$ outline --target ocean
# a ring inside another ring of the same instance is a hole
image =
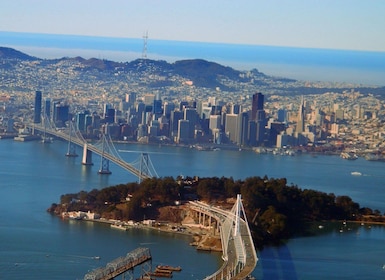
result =
[[[145,56],[150,59],[172,61],[187,59],[204,59],[232,67],[239,70],[247,70],[256,69],[269,75],[307,81],[342,82],[366,85],[385,86],[385,52],[378,52],[343,50],[302,48],[255,45],[244,45],[215,43],[157,40],[150,37],[147,41]],[[123,62],[130,61],[143,57],[144,40],[140,38],[121,38],[47,34],[10,32],[0,31],[0,46],[11,47],[40,58],[53,58],[81,56],[85,58],[93,57]]]

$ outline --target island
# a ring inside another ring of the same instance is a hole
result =
[[[82,219],[97,219],[110,222],[117,228],[128,226],[143,225],[143,220],[147,226],[161,228],[164,223],[172,224],[172,230],[176,232],[185,232],[184,224],[192,225],[196,222],[186,202],[199,200],[226,209],[233,205],[237,194],[241,194],[245,211],[256,247],[260,248],[267,245],[277,245],[292,237],[312,234],[311,227],[322,222],[329,222],[336,221],[362,223],[362,222],[381,223],[385,221],[380,211],[361,206],[347,196],[339,196],[309,189],[302,189],[295,185],[288,185],[285,178],[251,177],[241,180],[223,177],[210,177],[204,178],[179,176],[175,177],[151,178],[138,183],[134,182],[113,186],[98,190],[94,189],[88,192],[84,191],[72,194],[65,194],[60,197],[60,203],[54,203],[48,208],[48,212],[64,217]],[[211,245],[206,247],[211,250],[220,250],[220,243],[200,237],[194,237],[193,245],[203,245],[203,241]],[[197,235],[206,233],[201,231],[189,231]],[[77,216],[71,216],[71,213],[84,213]]]

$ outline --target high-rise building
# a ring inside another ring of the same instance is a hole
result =
[[[130,103],[128,104],[133,105],[135,103],[136,99],[136,93],[134,92],[130,92],[132,93],[126,94],[125,102]]]
[[[284,123],[288,122],[287,121],[287,113],[285,109],[279,109],[277,113],[278,117],[278,121]]]
[[[54,108],[54,120],[55,124],[59,126],[63,126],[65,123],[65,122],[69,120],[69,105],[58,103],[60,104],[56,104]]]
[[[110,123],[114,123],[115,119],[116,110],[113,108],[108,108],[105,115],[105,120],[106,122],[112,124]]]
[[[144,96],[143,103],[144,101],[145,105],[149,105],[152,106],[154,104],[155,96],[154,94],[145,94]]]
[[[184,111],[184,120],[188,120],[189,122],[189,138],[193,139],[194,137],[195,131],[195,127],[198,121],[198,117],[197,112],[195,108],[185,108]]]
[[[140,102],[136,104],[136,111],[138,119],[138,122],[141,124],[145,124],[143,117],[143,113],[145,112],[146,106],[144,103]]]
[[[251,116],[251,120],[257,120],[257,112],[263,110],[264,110],[264,95],[261,93],[254,93],[252,97],[252,105]]]
[[[170,115],[170,132],[172,137],[177,135],[178,131],[179,124],[179,120],[183,119],[183,112],[179,111],[172,111]]]
[[[189,121],[187,120],[182,120],[182,119],[178,121],[178,129],[177,142],[180,143],[187,142],[190,140],[189,133]]]
[[[40,91],[36,91],[35,94],[34,118],[34,123],[40,123],[41,121],[42,103],[42,92]]]
[[[231,109],[230,113],[233,114],[240,114],[242,109],[241,106],[242,105],[237,104],[233,104],[231,107]]]
[[[301,99],[301,104],[300,104],[297,118],[297,122],[296,131],[297,133],[301,133],[305,132],[305,119],[304,121],[305,115],[305,111],[303,95]]]
[[[86,118],[86,114],[84,113],[77,113],[76,116],[76,121],[77,129],[78,129],[82,132],[84,132],[86,129],[86,121],[85,123]]]
[[[239,143],[240,135],[239,115],[235,114],[226,114],[226,121],[225,128],[225,132],[229,140],[234,143]]]
[[[44,112],[45,116],[43,117],[47,117],[49,119],[51,115],[51,102],[50,98],[45,98],[44,103]]]
[[[159,94],[157,94],[153,102],[153,113],[156,117],[160,117],[158,116],[162,115],[162,101]]]
[[[210,115],[209,128],[211,131],[215,129],[220,129],[221,127],[221,116],[219,115]]]
[[[169,103],[170,102],[165,102],[163,111],[163,115],[167,117],[168,118],[170,118],[171,112],[175,110],[175,104],[171,102]]]
[[[249,114],[246,112],[244,112],[239,115],[240,117],[240,130],[239,134],[240,134],[239,144],[243,145],[247,145],[249,141],[248,140],[248,134],[249,118]]]

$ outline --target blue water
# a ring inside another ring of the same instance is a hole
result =
[[[147,58],[162,59],[172,62],[176,60],[201,58],[231,66],[241,70],[249,70],[254,68],[271,75],[306,80],[339,81],[378,85],[385,86],[384,76],[385,72],[385,52],[377,52],[342,50],[320,49],[251,45],[175,41],[157,40],[149,38],[147,46]],[[99,56],[103,58],[121,61],[133,60],[142,56],[143,44],[143,39],[82,36],[8,32],[0,31],[0,46],[9,46],[18,48],[32,55],[45,58],[50,52],[50,58],[65,56]],[[56,49],[51,54],[50,49]]]
[[[10,140],[1,140],[0,148],[0,279],[82,279],[85,273],[114,259],[138,247],[149,247],[153,256],[153,265],[161,263],[182,266],[183,272],[174,275],[174,279],[202,279],[220,266],[220,254],[200,253],[189,245],[191,237],[150,231],[133,230],[126,232],[116,231],[103,224],[63,220],[45,213],[52,202],[58,202],[62,194],[94,189],[137,180],[134,176],[111,164],[112,175],[102,176],[97,174],[99,158],[94,156],[94,166],[82,166],[79,158],[64,157],[67,147],[66,143],[57,141],[49,145],[36,142],[21,143]],[[142,151],[147,151],[159,175],[164,176],[190,175],[207,176],[230,176],[241,179],[251,176],[287,177],[289,184],[296,184],[303,188],[310,188],[342,195],[348,195],[363,206],[385,210],[383,162],[371,162],[360,159],[353,161],[344,160],[336,156],[323,156],[313,157],[309,155],[290,156],[258,155],[250,151],[200,151],[186,148],[124,144],[118,146],[122,157],[129,162],[136,160]],[[385,263],[385,227],[361,225],[345,227],[343,232],[338,231],[343,225],[325,226],[325,235],[292,239],[282,247],[267,247],[258,252],[259,260],[254,275],[259,279],[384,279],[385,271],[382,267]],[[350,176],[351,171],[360,171],[363,176]],[[102,256],[100,261],[93,260],[92,256]]]

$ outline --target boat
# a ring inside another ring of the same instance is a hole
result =
[[[351,172],[351,175],[354,176],[361,176],[362,174],[363,173],[356,171]]]
[[[150,272],[149,271],[148,276],[153,276],[159,278],[157,277],[171,278],[173,277],[172,273],[166,273],[158,272],[154,271],[156,272]]]
[[[180,266],[174,267],[167,265],[158,265],[156,268],[160,270],[171,271],[180,271],[182,270]]]

